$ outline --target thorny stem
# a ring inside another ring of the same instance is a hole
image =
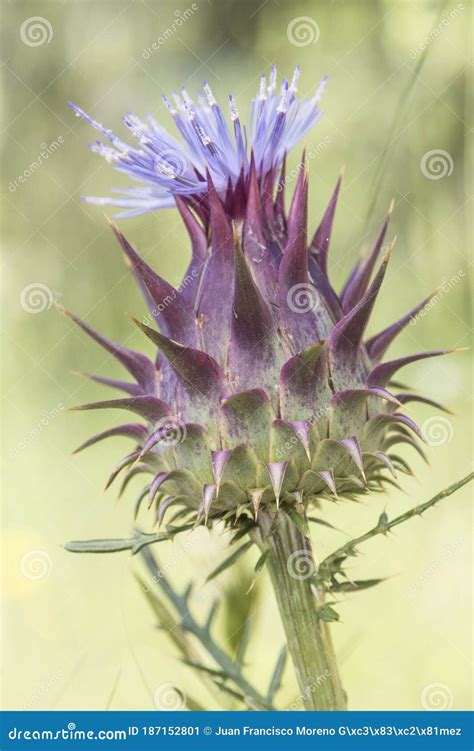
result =
[[[335,657],[327,631],[327,625],[318,616],[322,603],[322,595],[311,582],[315,566],[310,542],[294,524],[285,513],[280,511],[276,517],[269,511],[263,510],[259,513],[258,524],[251,533],[254,540],[263,552],[267,552],[266,561],[286,635],[287,643],[295,668],[301,693],[300,702],[308,710],[346,710],[346,697],[341,685]]]
[[[390,521],[380,522],[372,529],[360,536],[349,541],[335,551],[322,562],[321,568],[330,567],[333,562],[340,558],[351,554],[358,545],[379,534],[385,534],[393,528],[415,516],[421,515],[427,510],[441,500],[449,496],[474,479],[474,471],[460,480],[454,483],[441,491],[429,500],[414,507]]]
[[[181,595],[175,592],[160,569],[148,546],[141,551],[142,557],[153,577],[154,581],[158,583],[166,596],[173,605],[181,618],[181,627],[195,636],[222,671],[226,679],[230,679],[240,691],[243,700],[253,709],[268,710],[274,709],[271,702],[253,687],[242,674],[241,669],[214,640],[207,624],[199,625],[190,612],[188,606],[189,590]]]

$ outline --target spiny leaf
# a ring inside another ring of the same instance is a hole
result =
[[[65,547],[69,552],[82,553],[110,553],[131,550],[132,554],[136,554],[142,548],[147,545],[157,542],[170,539],[170,535],[166,533],[158,534],[142,534],[126,539],[101,539],[85,541],[72,541],[67,543]]]
[[[177,619],[163,602],[140,575],[134,574],[135,578],[139,585],[152,609],[159,621],[161,626],[165,629],[167,634],[184,656],[188,659],[197,659],[197,657],[180,625],[179,619]]]
[[[79,553],[110,553],[130,550],[133,555],[137,554],[141,549],[148,545],[163,541],[172,539],[176,534],[189,530],[194,526],[191,522],[180,527],[168,525],[165,532],[157,533],[145,533],[138,531],[133,537],[121,539],[102,539],[83,541],[69,541],[64,548],[70,552]]]
[[[186,665],[209,675],[218,677],[224,679],[232,679],[232,677],[223,671],[221,670],[214,669],[204,665],[187,659],[183,659],[182,662]]]

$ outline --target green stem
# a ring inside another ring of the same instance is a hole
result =
[[[308,710],[346,710],[346,698],[340,682],[336,661],[325,623],[317,615],[323,603],[322,596],[311,582],[315,567],[311,544],[285,513],[280,511],[277,517],[265,509],[259,512],[258,524],[251,533],[254,540],[263,552],[268,551],[266,561],[286,635],[287,643],[294,665],[301,693],[300,706],[294,705],[296,709],[303,707]]]

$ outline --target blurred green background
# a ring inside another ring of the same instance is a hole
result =
[[[123,447],[112,441],[71,459],[70,453],[84,438],[110,424],[110,414],[63,414],[63,408],[103,397],[105,390],[75,375],[74,370],[110,375],[116,366],[49,304],[52,296],[116,340],[144,347],[126,316],[143,312],[143,304],[100,209],[80,202],[81,194],[104,195],[109,187],[129,184],[85,146],[96,134],[67,107],[68,98],[123,136],[120,116],[130,109],[140,115],[150,112],[170,124],[160,96],[184,82],[193,93],[206,78],[221,98],[233,91],[243,114],[263,72],[273,63],[287,76],[297,62],[302,66],[300,93],[309,94],[325,72],[331,78],[322,103],[326,116],[306,139],[311,177],[310,220],[316,225],[343,164],[346,169],[331,251],[331,277],[338,287],[361,249],[367,248],[392,198],[396,205],[391,235],[398,235],[397,247],[372,324],[371,333],[397,318],[440,284],[448,287],[429,311],[390,349],[393,356],[438,346],[470,346],[469,287],[470,200],[468,140],[469,5],[377,0],[296,2],[204,0],[195,3],[148,0],[50,2],[3,2],[2,74],[4,87],[2,220],[4,241],[3,390],[4,449],[3,494],[4,607],[3,626],[3,704],[5,708],[152,709],[154,689],[169,680],[204,699],[195,678],[178,662],[130,573],[140,564],[126,555],[77,557],[61,549],[66,540],[129,535],[133,494],[117,503],[114,489],[102,496],[101,487]],[[420,709],[424,687],[441,684],[442,701],[457,710],[471,707],[471,627],[470,491],[467,487],[421,519],[413,520],[388,538],[369,542],[353,565],[354,577],[389,576],[381,587],[340,600],[341,622],[332,629],[351,709]],[[469,352],[411,366],[402,378],[454,409],[454,417],[414,404],[409,413],[427,428],[431,467],[415,458],[416,479],[403,479],[403,488],[358,504],[326,505],[327,516],[344,534],[314,531],[315,555],[324,556],[337,544],[371,527],[384,508],[392,517],[467,473],[471,458]],[[177,284],[190,256],[185,235],[175,211],[122,221],[122,229],[162,275]],[[224,555],[225,539],[202,531],[187,553],[182,540],[159,549],[174,581],[197,580],[197,612],[234,582],[227,575],[205,588],[204,577]],[[248,672],[262,688],[284,639],[268,582],[263,575],[256,601]],[[278,705],[287,707],[298,693],[289,669]],[[219,625],[224,643],[239,616],[235,603]],[[441,172],[429,172],[427,152],[441,151]],[[29,36],[28,22],[40,15],[40,36]],[[308,28],[290,40],[294,19]],[[249,579],[254,553],[238,576]],[[38,167],[29,168],[45,147],[49,153]]]

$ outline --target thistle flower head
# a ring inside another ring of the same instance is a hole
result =
[[[184,92],[172,110],[186,148],[178,147],[152,119],[146,127],[131,116],[125,121],[142,142],[139,150],[131,149],[95,123],[109,137],[117,168],[149,184],[119,203],[132,213],[176,202],[189,235],[192,251],[190,266],[177,290],[151,268],[117,228],[113,229],[148,305],[149,315],[136,323],[157,349],[156,360],[111,342],[71,314],[76,322],[123,365],[133,379],[129,382],[92,377],[125,393],[123,397],[82,406],[77,409],[116,408],[133,412],[143,420],[114,427],[88,440],[80,449],[117,434],[133,439],[134,449],[119,462],[108,482],[126,470],[125,485],[139,473],[150,477],[138,498],[137,510],[146,497],[158,523],[166,516],[184,523],[223,520],[231,525],[252,525],[263,507],[304,516],[307,506],[324,498],[353,497],[381,488],[396,472],[410,469],[398,453],[399,444],[407,444],[420,451],[421,432],[402,407],[412,399],[434,403],[409,393],[401,393],[393,379],[401,367],[445,351],[433,351],[382,362],[387,348],[427,300],[376,335],[366,339],[366,329],[385,276],[390,253],[385,247],[391,209],[383,222],[368,257],[356,263],[340,293],[333,290],[328,271],[329,246],[341,181],[337,184],[314,235],[308,239],[308,179],[302,164],[288,212],[285,207],[285,151],[318,119],[317,101],[296,99],[296,82],[276,94],[274,72],[268,87],[264,81],[252,112],[252,157],[248,153],[245,134],[233,104],[234,142],[208,86],[206,102],[195,106]],[[179,176],[164,177],[154,167],[171,145],[185,166]],[[103,144],[96,149],[107,155]]]
[[[321,114],[318,105],[325,83],[323,79],[313,97],[309,99],[297,97],[299,67],[295,69],[292,79],[277,83],[277,69],[273,66],[268,80],[262,75],[258,92],[251,102],[250,133],[241,121],[237,103],[233,96],[229,96],[228,117],[224,114],[207,82],[203,82],[203,89],[195,103],[184,87],[170,99],[166,95],[163,99],[179,133],[180,141],[173,137],[150,115],[143,121],[130,112],[122,120],[139,144],[132,147],[71,103],[76,114],[89,122],[107,139],[106,143],[99,140],[89,146],[118,169],[144,185],[114,192],[124,195],[119,198],[85,198],[92,203],[117,206],[125,209],[118,217],[130,216],[174,205],[174,196],[186,196],[198,201],[208,193],[208,175],[220,196],[227,196],[227,209],[241,210],[242,194],[251,169],[251,150],[259,177],[275,171],[282,162],[285,156],[316,122]]]

